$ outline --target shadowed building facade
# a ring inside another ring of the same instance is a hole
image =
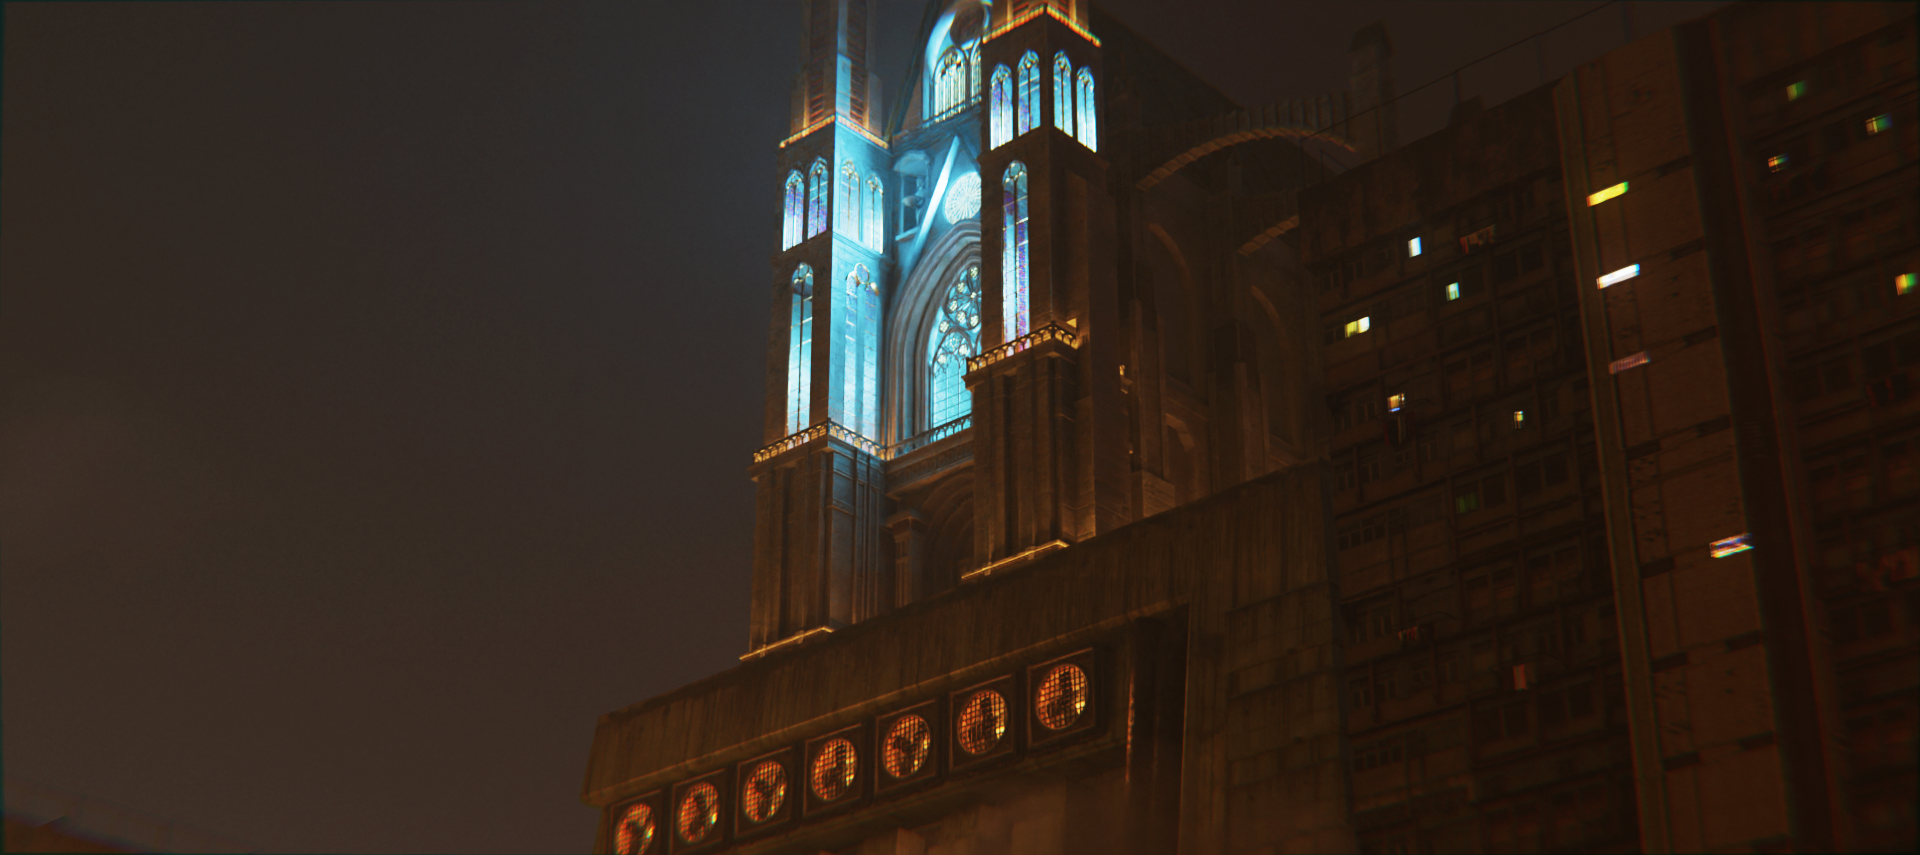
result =
[[[604,813],[595,851],[917,853],[1656,850],[1896,847],[1913,843],[1916,491],[1908,375],[1919,357],[1912,12],[1908,6],[1742,6],[1639,40],[1501,106],[1460,105],[1446,130],[1400,146],[1392,108],[1392,44],[1381,24],[1353,36],[1351,89],[1258,108],[1235,104],[1098,10],[1077,2],[932,2],[898,102],[883,109],[864,0],[807,0],[792,120],[768,194],[784,204],[770,281],[765,446],[751,457],[757,498],[749,648],[738,667],[600,719],[582,799]],[[1297,142],[1338,145],[1361,164],[1335,175]]]

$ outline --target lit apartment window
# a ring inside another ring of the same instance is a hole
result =
[[[1515,430],[1519,430],[1526,427],[1527,413],[1523,410],[1515,410],[1512,414],[1512,425]]]
[[[1799,81],[1786,86],[1786,94],[1787,100],[1791,102],[1805,96],[1808,90],[1808,85],[1806,81]]]
[[[1388,412],[1398,412],[1405,404],[1405,394],[1395,394],[1388,397]]]
[[[1865,128],[1866,132],[1869,136],[1878,134],[1891,128],[1891,118],[1890,114],[1882,114],[1870,118],[1865,121]]]
[[[1446,300],[1451,301],[1459,299],[1461,295],[1461,284],[1458,282],[1454,282],[1447,285],[1445,290],[1446,296]]]
[[[1370,328],[1370,315],[1347,323],[1344,328],[1344,337],[1351,337],[1359,334],[1368,332]]]
[[[1896,296],[1910,294],[1920,290],[1920,274],[1909,272],[1900,274],[1895,278]]]
[[[1590,207],[1617,197],[1628,191],[1629,187],[1629,182],[1621,182],[1588,196],[1588,203]]]
[[[1422,243],[1421,238],[1417,237],[1408,240],[1408,257],[1416,257],[1422,254]]]
[[[1597,281],[1599,287],[1604,288],[1638,276],[1640,272],[1640,265],[1633,264],[1602,276]]]
[[[1788,155],[1783,153],[1769,158],[1767,162],[1770,171],[1775,172],[1781,171],[1787,167],[1789,160]]]

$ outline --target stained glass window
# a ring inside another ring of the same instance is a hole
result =
[[[816,160],[810,172],[809,201],[807,224],[807,236],[811,237],[826,230],[828,225],[828,199],[830,191],[829,183],[830,179],[827,163],[823,160]]]
[[[1027,171],[1022,163],[1015,161],[1009,165],[1003,180],[1004,213],[1002,251],[1003,341],[1012,341],[1029,333],[1028,276],[1028,182]]]
[[[813,274],[809,265],[801,263],[796,270],[791,281],[791,315],[789,335],[787,433],[793,434],[811,425],[810,412],[810,396],[813,306],[812,301]]]
[[[785,185],[783,220],[782,249],[790,248],[803,240],[805,208],[805,181],[798,169],[790,173]]]
[[[942,117],[963,104],[966,98],[967,73],[966,58],[959,50],[949,47],[939,58],[936,69],[934,88],[934,118]]]
[[[1041,119],[1041,90],[1038,53],[1027,51],[1018,63],[1019,87],[1015,136],[1023,134],[1039,126]]]
[[[1078,94],[1078,124],[1077,135],[1081,143],[1090,150],[1098,152],[1095,88],[1094,76],[1089,68],[1081,68],[1077,74]]]
[[[989,130],[990,130],[990,148],[1001,146],[1012,139],[1012,106],[1013,96],[1011,75],[1006,65],[996,66],[991,78]]]
[[[1073,66],[1063,50],[1054,57],[1053,76],[1054,90],[1053,117],[1055,127],[1071,135],[1073,132],[1074,106]]]
[[[949,287],[936,313],[929,335],[928,358],[930,377],[928,428],[938,427],[970,413],[971,397],[963,382],[967,359],[979,353],[980,301],[979,267],[970,265]]]
[[[861,180],[857,167],[849,160],[843,162],[840,175],[838,205],[839,215],[835,229],[851,238],[858,238],[860,225],[859,220],[863,207],[860,200]]]

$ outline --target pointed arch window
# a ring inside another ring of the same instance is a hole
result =
[[[840,174],[840,186],[837,201],[839,214],[835,229],[853,240],[859,236],[860,225],[859,220],[863,207],[860,200],[861,178],[858,169],[850,159],[843,162]]]
[[[1011,141],[1013,134],[1013,106],[1014,96],[1011,73],[1004,64],[995,67],[991,77],[989,113],[990,148],[997,147]]]
[[[934,87],[934,107],[933,114],[936,119],[943,117],[963,104],[967,94],[967,57],[958,49],[949,46],[941,55],[937,63]]]
[[[805,181],[799,170],[792,170],[785,182],[782,239],[782,249],[786,249],[798,244],[803,239],[805,208]]]
[[[868,178],[866,197],[866,211],[864,229],[866,246],[877,253],[884,249],[883,221],[883,190],[878,173]]]
[[[1022,162],[1014,161],[1008,166],[1003,181],[1003,208],[1004,212],[1002,250],[1003,341],[1012,341],[1029,333],[1028,275],[1029,269],[1028,174]]]
[[[790,310],[786,431],[789,436],[810,426],[810,390],[812,367],[813,274],[809,265],[803,263],[797,267],[791,279],[790,292]]]
[[[1023,134],[1039,126],[1041,122],[1041,86],[1038,54],[1028,50],[1018,63],[1019,93],[1015,136]]]
[[[1091,68],[1081,68],[1077,75],[1078,103],[1078,140],[1090,150],[1098,152],[1095,83]]]
[[[1053,61],[1053,82],[1054,86],[1053,119],[1055,127],[1070,135],[1074,134],[1074,97],[1073,66],[1065,51],[1057,52]]]
[[[979,266],[971,264],[949,287],[937,310],[929,334],[927,362],[929,372],[927,428],[932,429],[971,413],[971,399],[963,381],[967,359],[979,353],[980,305]]]
[[[856,264],[845,280],[844,293],[834,312],[843,318],[842,331],[845,346],[840,361],[841,394],[835,418],[844,426],[867,438],[876,437],[878,416],[878,390],[877,379],[879,332],[879,302],[876,283],[865,264]]]
[[[823,158],[814,162],[809,174],[809,196],[807,222],[807,237],[811,237],[825,231],[828,225],[828,199],[830,191],[829,167]]]
[[[968,69],[968,97],[970,101],[978,98],[982,91],[981,76],[981,49],[978,40],[970,43],[966,49]]]

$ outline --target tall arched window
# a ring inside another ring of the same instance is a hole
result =
[[[977,98],[982,91],[981,78],[981,48],[977,39],[966,48],[968,71],[968,96],[969,100]]]
[[[1077,74],[1078,102],[1078,138],[1089,150],[1098,151],[1095,82],[1090,68],[1081,68]]]
[[[860,232],[860,218],[863,208],[860,198],[861,180],[857,167],[850,159],[843,162],[840,174],[840,185],[837,202],[839,214],[835,228],[850,239],[858,239]]]
[[[782,240],[782,249],[790,248],[803,240],[805,208],[805,182],[799,170],[793,170],[785,183]]]
[[[1011,140],[1013,126],[1012,117],[1014,96],[1011,74],[1006,66],[1000,65],[993,70],[990,86],[990,148],[997,147]]]
[[[1065,52],[1061,51],[1054,56],[1053,79],[1054,86],[1053,117],[1055,127],[1069,134],[1073,134],[1074,108],[1073,67]]]
[[[1029,333],[1028,276],[1029,272],[1028,207],[1028,175],[1022,162],[1014,161],[1008,166],[1003,181],[1004,212],[1002,249],[1003,341],[1012,341]]]
[[[971,264],[949,287],[937,311],[929,333],[927,358],[929,374],[927,429],[938,427],[971,412],[971,398],[963,382],[967,359],[979,353],[980,297],[979,267]]]
[[[841,324],[845,347],[841,363],[841,393],[834,417],[844,426],[867,438],[877,436],[878,408],[878,390],[877,377],[880,311],[876,283],[865,264],[856,264],[845,280],[844,291],[834,313],[844,320]]]
[[[807,236],[811,237],[826,230],[828,225],[828,199],[830,191],[830,178],[828,164],[821,158],[815,161],[809,176],[809,203],[807,223]]]
[[[883,190],[878,173],[867,180],[865,228],[865,244],[875,252],[881,252],[884,247],[883,222]]]
[[[959,49],[949,47],[941,55],[937,63],[934,86],[935,101],[933,113],[934,118],[942,117],[963,104],[966,99],[967,72],[966,58]]]
[[[1023,134],[1039,126],[1041,122],[1041,87],[1038,55],[1032,51],[1027,51],[1018,63],[1019,95],[1017,109],[1017,121],[1015,136]]]
[[[791,303],[787,389],[788,393],[786,431],[790,436],[810,426],[810,383],[812,375],[812,327],[813,311],[812,300],[813,276],[810,266],[803,263],[796,268],[791,281]]]

